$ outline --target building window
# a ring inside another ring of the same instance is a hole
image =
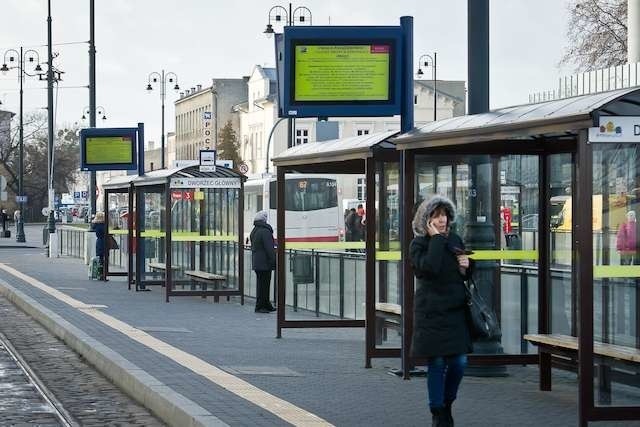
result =
[[[309,142],[308,135],[308,129],[296,129],[296,136],[295,145],[299,145],[308,143]]]
[[[358,178],[357,181],[357,189],[356,187],[357,193],[357,199],[360,200],[365,200],[366,192],[366,182],[365,178]]]
[[[369,133],[369,129],[358,129],[357,132],[357,136],[368,135]]]

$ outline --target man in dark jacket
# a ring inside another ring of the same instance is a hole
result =
[[[455,218],[455,207],[449,199],[440,195],[436,195],[421,203],[417,210],[412,224],[415,237],[410,246],[410,256],[417,282],[414,304],[414,327],[411,350],[413,357],[428,357],[428,388],[429,406],[433,415],[433,425],[440,427],[453,425],[451,406],[456,397],[466,364],[466,354],[471,352],[472,346],[466,315],[466,297],[464,280],[470,275],[471,265],[461,238],[449,229]]]
[[[261,211],[256,214],[254,221],[254,227],[250,235],[252,255],[252,265],[257,277],[256,296],[256,300],[255,311],[261,313],[268,313],[275,310],[269,299],[270,289],[270,284],[272,272],[275,268],[276,258],[274,246],[273,231],[272,227],[267,223],[268,215],[267,211]]]

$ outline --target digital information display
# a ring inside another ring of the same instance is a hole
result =
[[[81,166],[81,170],[86,171],[127,170],[134,170],[137,168],[138,136],[138,128],[87,128],[80,131]]]
[[[390,97],[390,62],[391,46],[387,44],[361,44],[356,45],[295,45],[294,63],[294,102],[317,101],[339,102],[344,101],[388,101]]]
[[[86,138],[86,163],[99,165],[102,164],[131,164],[133,161],[133,154],[132,145],[134,142],[129,136],[98,136]]]
[[[276,37],[275,43],[277,63],[276,68],[278,79],[278,117],[316,117],[322,120],[332,117],[390,117],[401,113],[402,90],[404,34],[400,26],[286,26],[282,37]]]

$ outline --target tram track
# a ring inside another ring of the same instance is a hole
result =
[[[3,333],[0,331],[0,351],[6,353],[24,375],[25,379],[33,388],[34,393],[38,394],[40,398],[44,401],[51,412],[59,422],[61,426],[68,427],[79,427],[80,425],[68,412],[62,404],[40,379]],[[23,390],[17,390],[17,395],[23,395]]]

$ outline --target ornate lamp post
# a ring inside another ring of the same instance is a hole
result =
[[[275,32],[272,23],[291,26],[295,26],[296,21],[302,25],[312,25],[312,13],[306,6],[299,6],[292,10],[292,4],[288,3],[288,12],[285,7],[278,5],[272,6],[268,13],[268,20],[266,28],[263,32],[268,38],[272,37]],[[287,122],[288,126],[287,139],[287,148],[291,147],[293,142],[293,135],[295,123],[294,119],[288,117]],[[271,137],[276,126],[282,120],[278,120],[273,126],[268,139],[266,157],[267,161],[265,171],[267,174],[269,170],[268,162]]]
[[[24,140],[23,117],[23,81],[25,76],[34,77],[38,75],[42,70],[39,59],[39,54],[35,51],[31,49],[24,51],[21,46],[19,50],[11,49],[7,50],[4,54],[4,59],[3,64],[0,70],[4,74],[12,69],[18,69],[19,89],[19,163],[18,186],[18,195],[17,199],[19,206],[20,214],[17,219],[17,223],[16,242],[25,242],[24,223],[23,217],[24,215],[24,204],[25,200],[23,183],[24,177]],[[34,74],[30,74],[25,71],[25,61],[30,64],[35,63]],[[13,62],[18,65],[10,66]]]
[[[103,107],[99,106],[97,107],[96,108],[96,115],[100,117],[100,115],[103,121],[107,119],[106,115],[106,111]],[[87,120],[87,116],[90,116],[91,110],[88,106],[83,109],[83,113],[81,119],[84,120],[82,121]]]
[[[433,110],[434,108],[433,120],[436,121],[437,117],[437,87],[436,72],[437,68],[436,64],[437,54],[435,51],[432,56],[427,54],[421,55],[418,61],[418,69],[416,74],[420,77],[424,74],[422,67],[432,67],[432,76],[434,91],[434,101]]]
[[[178,79],[177,75],[172,72],[167,72],[163,69],[161,73],[155,72],[150,73],[148,77],[148,83],[146,90],[150,93],[153,89],[153,84],[160,83],[160,94],[162,106],[161,121],[161,129],[162,133],[161,138],[161,168],[165,169],[165,133],[164,129],[165,117],[165,109],[166,87],[167,83],[174,84],[173,88],[176,92],[179,90]]]

